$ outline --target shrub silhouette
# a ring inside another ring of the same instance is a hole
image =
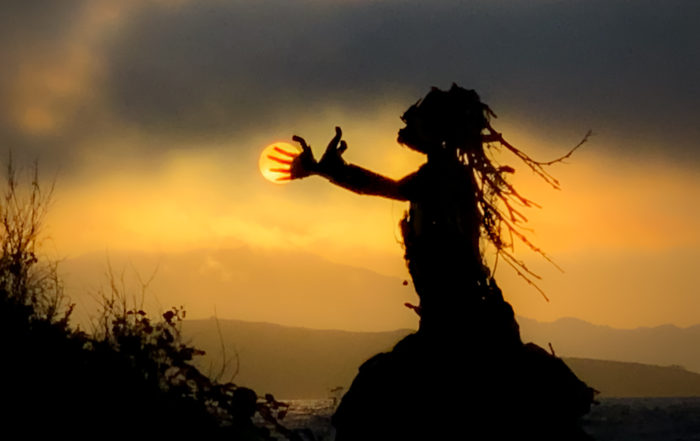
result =
[[[127,306],[126,295],[113,282],[108,296],[104,296],[99,328],[91,334],[69,327],[69,320],[73,307],[65,295],[55,264],[40,260],[36,253],[42,222],[48,208],[52,191],[42,192],[35,164],[29,191],[23,193],[10,160],[0,210],[0,334],[2,340],[0,368],[4,429],[21,435],[40,436],[70,435],[75,438],[170,436],[180,438],[187,436],[249,440],[270,439],[268,429],[253,425],[250,411],[241,412],[241,396],[254,396],[254,409],[279,433],[286,433],[277,419],[286,411],[286,405],[269,396],[259,400],[254,392],[231,383],[218,383],[200,372],[191,363],[194,357],[203,353],[182,341],[179,327],[186,314],[182,308],[171,308],[156,319],[151,319],[145,311]]]

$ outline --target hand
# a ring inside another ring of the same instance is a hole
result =
[[[274,154],[268,155],[268,158],[280,164],[278,168],[271,168],[270,171],[280,173],[276,181],[288,181],[294,179],[298,179],[306,177],[314,173],[317,167],[317,163],[313,156],[311,149],[303,138],[295,135],[292,139],[301,144],[302,152],[284,150],[282,147],[274,146]]]
[[[316,172],[317,167],[317,163],[313,155],[313,153],[310,147],[304,139],[304,138],[295,135],[291,138],[302,146],[302,152],[293,158],[290,164],[289,172],[290,174],[289,179],[298,179],[306,177]]]
[[[320,162],[316,162],[311,149],[304,138],[295,135],[291,138],[302,146],[302,152],[298,154],[286,151],[278,147],[273,148],[277,155],[268,157],[283,166],[270,170],[284,174],[276,180],[279,181],[286,181],[303,178],[315,174],[319,174],[323,176],[330,177],[337,171],[346,165],[341,155],[347,148],[345,141],[340,141],[342,134],[341,128],[336,126],[336,134],[329,144]]]
[[[348,147],[345,141],[341,141],[342,131],[340,127],[335,127],[336,134],[329,143],[325,152],[318,164],[318,173],[327,177],[332,177],[335,173],[343,168],[346,164],[342,157],[342,155]]]

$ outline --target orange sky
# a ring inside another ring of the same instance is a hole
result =
[[[700,275],[694,266],[700,257],[700,177],[697,154],[697,80],[697,29],[681,8],[633,7],[622,1],[612,2],[609,16],[602,8],[546,2],[465,5],[456,1],[434,9],[417,1],[392,11],[372,2],[292,2],[255,6],[244,3],[93,0],[38,11],[18,4],[0,33],[6,69],[0,76],[0,139],[22,162],[38,158],[44,176],[58,176],[55,199],[47,224],[46,254],[67,259],[92,251],[129,250],[161,253],[248,245],[254,249],[306,252],[399,278],[407,278],[397,226],[406,204],[351,194],[314,177],[280,187],[263,180],[257,169],[258,154],[267,144],[302,134],[320,155],[336,124],[342,126],[349,146],[345,159],[397,179],[417,168],[424,158],[395,144],[400,114],[433,85],[448,87],[452,81],[477,89],[500,117],[493,124],[512,143],[536,158],[549,159],[568,151],[591,127],[596,135],[566,163],[551,167],[563,188],[555,192],[507,155],[503,160],[517,169],[513,183],[544,208],[528,212],[534,240],[566,270],[563,274],[523,249],[522,257],[541,274],[550,304],[502,265],[496,275],[519,314],[544,321],[572,315],[595,323],[627,328],[672,323],[685,326],[700,322]],[[204,317],[215,307],[193,296],[192,309]],[[270,29],[265,22],[284,13],[289,25]],[[290,317],[287,322],[313,327],[327,324]],[[265,319],[263,302],[256,314],[237,318]],[[613,19],[618,11],[630,19],[624,26]],[[667,40],[654,39],[654,32],[670,30]],[[385,323],[389,329],[404,322]]]
[[[220,150],[207,154],[174,154],[154,173],[124,170],[90,178],[90,186],[62,184],[60,177],[56,199],[50,218],[51,245],[61,256],[74,256],[94,250],[145,250],[163,253],[204,248],[224,248],[245,245],[260,249],[310,252],[339,263],[367,268],[387,275],[408,278],[403,262],[397,224],[407,206],[403,203],[355,195],[315,177],[281,186],[266,182],[257,170],[257,154],[266,144],[250,145],[243,161]],[[689,195],[698,194],[700,174],[664,163],[630,164],[624,158],[595,156],[589,147],[604,151],[605,137],[598,135],[566,162],[551,168],[562,184],[562,191],[553,190],[520,166],[513,182],[544,208],[528,211],[533,239],[565,269],[563,274],[521,246],[521,256],[544,277],[541,285],[552,301],[547,303],[504,265],[498,268],[497,277],[519,314],[543,321],[571,315],[596,323],[620,327],[651,326],[666,323],[688,326],[697,322],[699,276],[691,267],[700,249],[699,206],[689,202]],[[377,115],[367,120],[345,117],[349,147],[346,159],[397,178],[417,168],[423,157],[395,144],[390,126],[396,126],[391,115]],[[512,141],[537,157],[551,157],[556,148],[542,137],[530,136],[502,127]],[[313,146],[323,145],[329,136],[313,136]],[[508,163],[519,166],[513,157]]]

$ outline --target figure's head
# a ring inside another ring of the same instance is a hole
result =
[[[405,127],[399,130],[398,142],[405,145],[414,150],[427,154],[434,150],[445,146],[463,151],[481,146],[481,133],[488,125],[489,108],[481,102],[477,93],[473,90],[468,90],[454,84],[447,92],[435,87],[422,99],[417,102],[407,110],[401,118],[406,123]]]

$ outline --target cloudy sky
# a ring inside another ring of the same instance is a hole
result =
[[[406,205],[347,193],[314,177],[280,187],[264,181],[257,170],[258,154],[269,143],[303,135],[319,154],[339,124],[350,146],[345,159],[398,179],[416,169],[424,159],[395,143],[401,113],[434,86],[448,88],[452,82],[476,90],[499,116],[494,125],[511,143],[541,159],[556,157],[577,143],[590,128],[596,135],[566,163],[551,168],[562,184],[562,191],[552,190],[532,176],[513,158],[503,158],[517,169],[515,183],[544,207],[530,215],[534,238],[566,271],[561,273],[522,250],[522,256],[545,277],[542,284],[552,301],[548,303],[503,267],[495,274],[519,313],[543,321],[571,315],[601,324],[628,327],[673,323],[684,326],[699,322],[700,200],[700,27],[700,3],[694,0],[516,1],[311,0],[233,1],[141,0],[5,1],[0,21],[0,138],[2,148],[26,164],[37,157],[43,177],[56,177],[56,193],[48,225],[48,253],[69,258],[94,250],[124,249],[162,252],[242,246],[314,253],[336,262],[366,267],[387,275],[405,277],[397,225]]]

